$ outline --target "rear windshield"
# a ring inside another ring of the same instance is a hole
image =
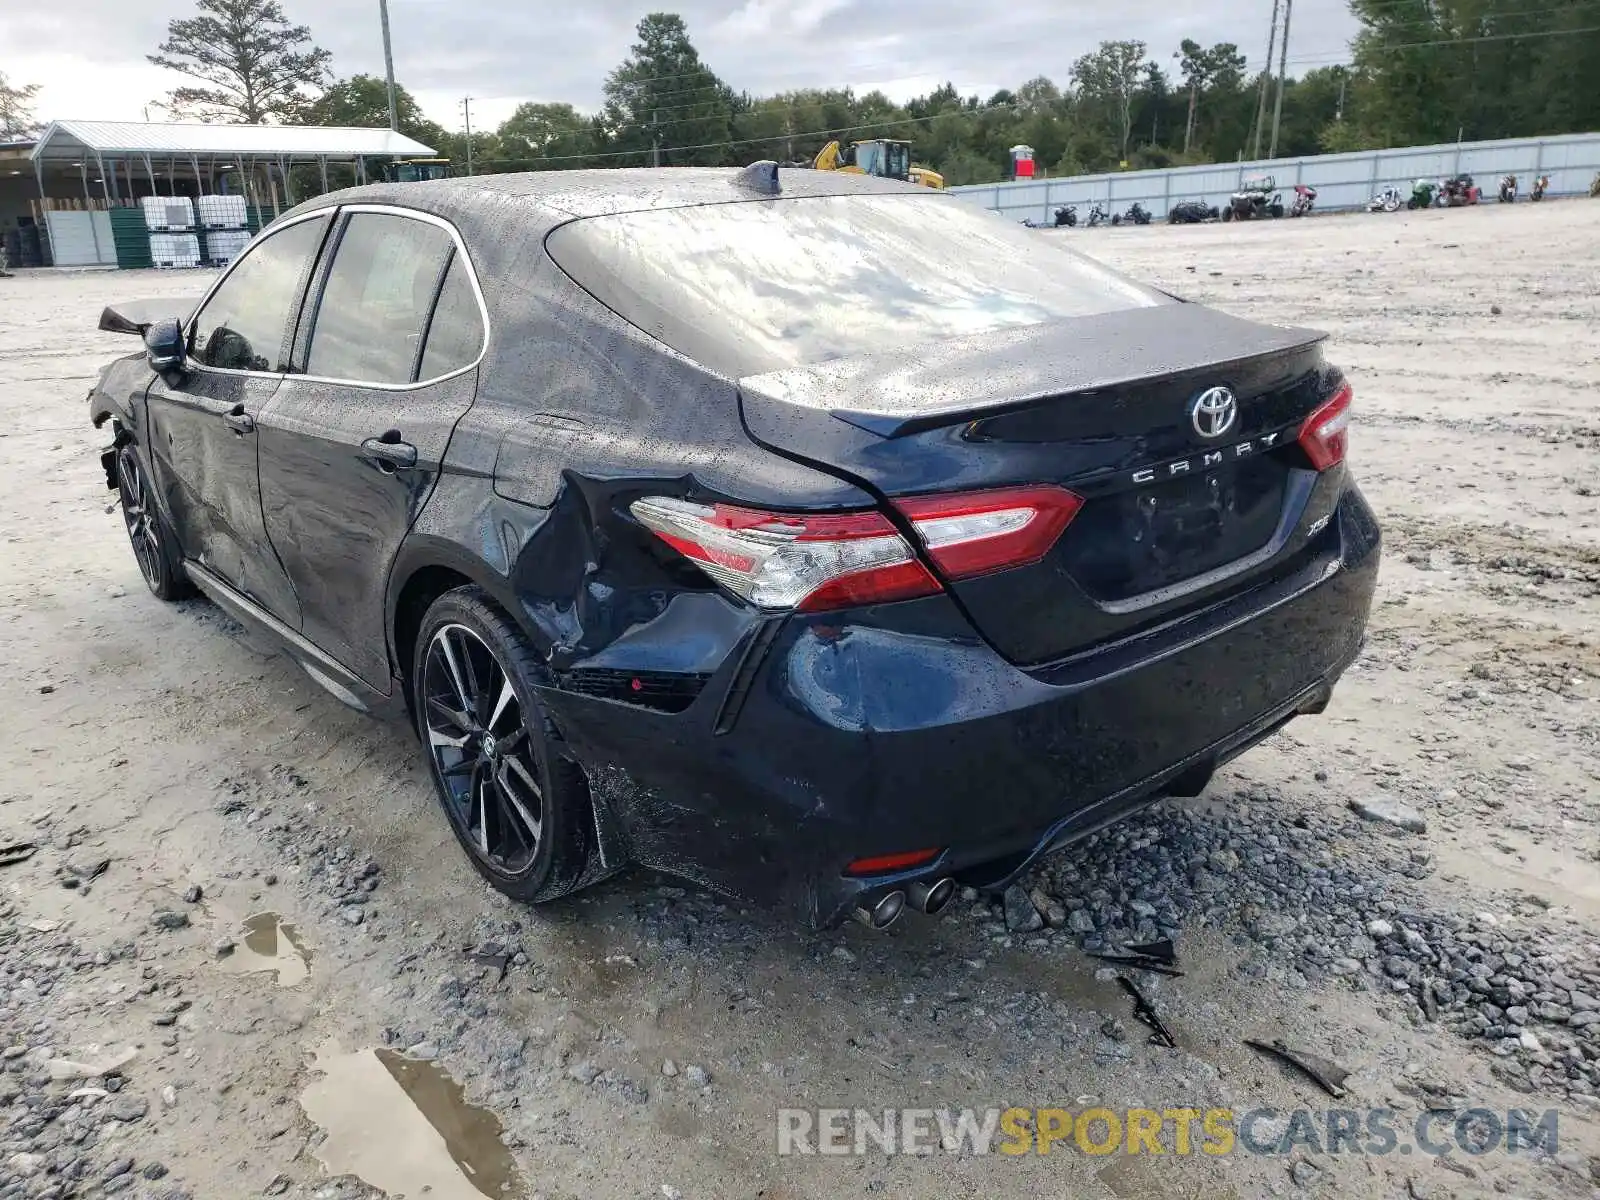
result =
[[[582,219],[557,228],[546,243],[553,258],[578,283],[623,318],[698,362],[735,378],[799,365],[1048,321],[1170,302],[1167,298],[1060,246],[1058,236],[1037,233],[950,196],[854,195],[660,209]]]

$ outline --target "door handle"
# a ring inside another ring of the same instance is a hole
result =
[[[244,411],[242,405],[223,415],[223,420],[238,434],[242,436],[252,433],[256,427],[253,417]]]
[[[364,456],[373,461],[383,470],[408,469],[416,466],[418,459],[418,452],[415,446],[401,441],[382,438],[367,438],[361,445]]]

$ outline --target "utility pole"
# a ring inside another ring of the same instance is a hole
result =
[[[658,132],[659,118],[659,111],[652,111],[652,167],[657,168],[661,167],[660,154],[660,137]]]
[[[1347,72],[1341,69],[1340,78],[1340,88],[1336,111],[1336,121],[1342,122],[1344,113],[1347,78]]]
[[[1283,0],[1284,21],[1280,52],[1279,68],[1270,147],[1268,158],[1276,158],[1281,117],[1285,87],[1286,66],[1292,8],[1292,0]]]
[[[1196,115],[1197,101],[1198,78],[1193,78],[1190,85],[1190,93],[1183,151],[1185,155],[1189,153]]]
[[[386,72],[387,98],[389,121],[389,129],[398,133],[398,121],[396,91],[387,0],[379,0],[384,56]]]
[[[1261,158],[1262,140],[1265,125],[1267,96],[1271,74],[1272,56],[1275,49],[1279,6],[1279,0],[1273,0],[1273,6],[1265,64],[1260,85],[1254,137],[1253,156],[1257,161]]]
[[[470,178],[474,173],[473,164],[473,150],[470,117],[470,108],[471,96],[463,98],[462,104],[464,113],[466,146],[467,174]]]

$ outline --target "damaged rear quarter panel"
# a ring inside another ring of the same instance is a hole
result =
[[[723,835],[692,782],[646,787],[635,775],[684,781],[683,772],[650,772],[651,758],[679,758],[691,744],[703,747],[743,648],[766,617],[731,597],[632,518],[627,505],[642,495],[667,495],[785,509],[868,508],[872,499],[849,483],[758,448],[741,428],[735,387],[623,322],[571,281],[546,255],[538,235],[483,238],[465,213],[460,218],[493,314],[490,343],[474,405],[455,430],[437,490],[414,529],[391,580],[391,611],[408,578],[426,567],[446,567],[479,582],[514,617],[546,667],[540,690],[571,755],[586,768],[595,802],[634,844],[658,847],[653,859],[674,861],[673,843]],[[681,711],[657,711],[629,688],[634,681],[662,677],[687,680],[671,700]],[[615,679],[617,696],[600,694]]]

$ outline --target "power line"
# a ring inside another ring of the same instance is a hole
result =
[[[855,74],[881,67],[904,68],[907,62],[903,58],[897,59],[837,64],[837,70],[843,74]],[[1018,37],[984,42],[984,49],[1007,49],[1021,47],[1037,48],[1040,43],[1039,35],[1023,35]],[[694,70],[653,77],[647,82],[655,83],[682,78],[697,78],[703,75],[716,75],[711,67],[703,64]],[[1101,24],[1091,23],[1074,29],[1077,35],[1116,31],[1114,23]],[[878,83],[891,83],[903,80],[935,76],[943,72],[924,70],[879,80]],[[800,83],[790,85],[783,90],[812,90],[825,91],[846,89]],[[521,98],[514,95],[478,97],[479,100],[504,100]],[[720,84],[706,87],[723,87],[736,92],[749,90],[734,88],[730,85]],[[785,77],[777,75],[776,80],[780,81]],[[1419,0],[1405,0],[1413,4]],[[836,64],[828,64],[831,69]],[[768,80],[769,85],[775,80]]]
[[[849,126],[787,134],[725,140],[671,148],[678,151],[734,147],[778,140],[784,136],[800,139],[925,123],[947,116],[979,116],[989,112],[1015,109],[1014,102],[943,110],[921,117],[893,118]],[[1414,49],[1522,40],[1600,32],[1600,24],[1581,28],[1498,34],[1397,43],[1370,45],[1363,49],[1381,54]],[[631,157],[646,151],[631,150],[557,156],[535,156],[528,158],[485,160],[497,162],[558,162]],[[1348,60],[1349,54],[1280,57],[1280,73],[1286,65],[1328,65]],[[623,132],[652,129],[657,122],[620,124],[609,131],[613,136]],[[828,104],[794,106],[794,111],[827,107]],[[657,114],[673,111],[668,107],[654,110]],[[1264,72],[1271,74],[1269,63]],[[1592,4],[1600,0],[1583,0]]]
[[[1364,51],[1383,53],[1422,48],[1534,39],[1560,36],[1564,37],[1600,32],[1600,24],[1576,29],[1567,29],[1440,39],[1428,41],[1369,45],[1363,47]],[[1340,61],[1337,57],[1329,60],[1326,55],[1292,60],[1300,64],[1322,61]]]
[[[1498,13],[1490,17],[1480,18],[1472,23],[1480,24],[1488,20],[1501,23],[1508,18],[1527,18],[1575,12],[1580,9],[1594,7],[1595,0],[1575,0],[1559,7]],[[1380,28],[1384,30],[1423,27],[1440,29],[1440,22],[1426,18],[1416,20],[1387,22]],[[1549,32],[1568,32],[1563,29]],[[1370,32],[1380,32],[1378,28]]]
[[[905,67],[905,59],[845,63],[837,69],[844,74],[856,74],[882,67]],[[704,65],[694,70],[652,77],[647,82],[654,85],[681,79],[696,79],[715,74],[711,67]],[[1537,10],[1513,10],[1497,14],[1499,18],[1555,14],[1586,6],[1593,0],[1581,0],[1580,4]],[[748,89],[737,89],[719,80],[715,83],[674,90],[679,95],[692,95],[699,92],[724,91],[748,95]],[[1428,6],[1429,0],[1371,0],[1364,6],[1365,10]],[[1037,48],[1040,38],[1033,36],[986,42],[984,48],[1003,49],[1023,46]],[[806,91],[855,91],[853,87],[832,87],[799,83],[784,87],[783,92]],[[914,71],[876,81],[882,85],[938,75],[938,71]],[[1288,61],[1290,65],[1322,61],[1334,61],[1349,54],[1318,55],[1305,58],[1291,57]],[[519,94],[476,97],[479,101],[524,100]],[[1565,33],[1582,33],[1590,30],[1550,31],[1549,36]],[[1091,26],[1080,32],[1093,32],[1106,26]],[[1395,23],[1402,26],[1409,24],[1427,24],[1419,21]],[[1271,71],[1270,59],[1263,69]],[[1547,36],[1542,33],[1516,36]]]

